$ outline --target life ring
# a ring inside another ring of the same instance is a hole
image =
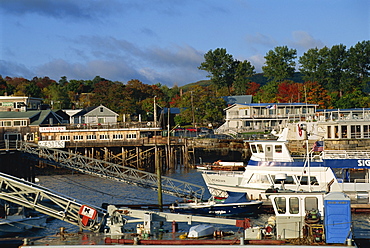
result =
[[[80,128],[80,124],[77,124],[77,128]]]

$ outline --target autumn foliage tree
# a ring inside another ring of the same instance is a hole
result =
[[[301,84],[293,82],[293,81],[286,80],[286,81],[281,82],[278,86],[276,98],[278,102],[285,103],[300,102],[301,100],[301,94],[300,90]]]
[[[247,83],[246,95],[250,95],[255,96],[260,88],[261,85],[257,83],[253,82],[248,82],[250,83]]]
[[[309,82],[305,82],[301,88],[301,95],[304,96],[304,101],[311,104],[318,104],[320,108],[325,109],[330,108],[331,104],[331,98],[327,90],[324,89],[318,82],[314,82],[308,81]]]

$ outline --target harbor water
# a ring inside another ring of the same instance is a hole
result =
[[[155,191],[119,182],[87,175],[72,173],[59,175],[38,176],[39,180],[39,184],[55,191],[98,207],[101,207],[103,203],[125,205],[143,205],[158,204],[158,193]],[[64,227],[68,233],[76,233],[80,230],[78,227],[56,219],[51,219],[47,224],[45,228],[40,230],[27,232],[17,237],[19,241],[26,237],[37,238],[54,237],[59,231],[61,227]],[[370,247],[370,243],[363,240],[370,239],[370,214],[353,214],[353,229],[355,239],[366,243],[360,247]],[[200,185],[206,188],[200,172],[195,169],[181,169],[166,174],[165,176]],[[271,215],[262,213],[257,217],[250,218],[253,225],[263,225]],[[216,225],[216,228],[225,231],[240,232],[239,227],[231,226]],[[182,200],[175,197],[167,195],[163,195],[163,204],[170,204],[175,202],[175,200]],[[185,223],[179,223],[179,232],[187,232],[190,226]],[[136,224],[128,224],[127,229],[136,232],[135,228]],[[164,228],[171,231],[171,223],[165,223]],[[210,196],[207,190],[204,199]],[[18,247],[13,245],[8,247]]]

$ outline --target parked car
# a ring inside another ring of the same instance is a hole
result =
[[[172,130],[176,131],[185,131],[185,129],[180,127],[178,127]]]
[[[188,131],[193,132],[198,132],[201,130],[198,128],[193,127],[189,127],[185,129]]]

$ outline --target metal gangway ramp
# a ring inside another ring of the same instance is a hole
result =
[[[0,198],[9,202],[12,202],[25,207],[36,210],[41,213],[45,214],[72,224],[91,231],[98,232],[105,225],[104,221],[107,214],[107,211],[101,208],[93,206],[90,204],[79,201],[79,202],[72,198],[61,194],[36,184],[2,173],[0,173]],[[87,207],[94,208],[97,212],[97,216],[96,221],[86,226],[82,224],[80,214],[81,208]]]
[[[32,159],[40,160],[46,163],[71,169],[79,172],[126,183],[158,191],[158,176],[155,174],[127,167],[73,153],[51,148],[39,146],[33,143],[23,142],[20,145],[18,150],[24,153],[24,155]],[[182,198],[193,198],[202,199],[205,191],[204,187],[198,185],[175,179],[169,177],[161,176],[161,183],[162,193]]]
[[[33,209],[39,212],[80,227],[80,228],[94,232],[103,232],[116,235],[122,233],[110,232],[108,231],[117,224],[136,223],[139,221],[148,222],[147,216],[150,216],[150,221],[183,222],[190,224],[193,222],[199,222],[220,224],[229,225],[238,225],[238,219],[228,219],[202,216],[188,215],[164,212],[155,212],[147,210],[138,210],[127,208],[118,208],[114,205],[108,205],[107,210],[80,201],[47,188],[4,173],[0,173],[0,199],[20,205],[30,209]],[[89,221],[84,222],[84,215],[90,214],[90,210],[97,214],[91,217]],[[121,223],[118,215],[126,216],[131,218]],[[85,209],[89,210],[84,213]]]

